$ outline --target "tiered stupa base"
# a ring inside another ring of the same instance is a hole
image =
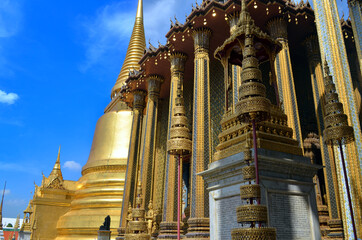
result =
[[[160,225],[160,232],[157,238],[158,239],[177,239],[177,222],[161,222]]]
[[[189,224],[188,231],[188,232],[185,239],[200,240],[198,239],[202,240],[209,239],[210,237],[210,222],[209,218],[190,218],[188,221],[188,226]]]

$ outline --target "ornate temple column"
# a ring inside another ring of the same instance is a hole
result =
[[[362,224],[362,208],[359,201],[362,197],[362,187],[361,183],[362,179],[361,171],[362,167],[362,137],[356,102],[354,94],[351,76],[341,28],[336,0],[313,0],[319,42],[322,59],[327,61],[330,67],[331,74],[333,77],[340,100],[344,107],[344,111],[348,117],[348,124],[354,128],[355,141],[345,147],[344,153],[347,164],[348,173],[350,180],[353,206],[355,215],[357,227]],[[351,218],[348,208],[347,194],[344,185],[339,186],[340,191],[342,215],[344,230],[347,239],[352,231]],[[337,147],[333,147],[334,157],[335,155],[339,183],[344,183],[344,178],[341,169],[342,164],[340,155]],[[358,228],[358,237],[362,238],[362,228]]]
[[[288,117],[288,126],[294,130],[295,134],[293,137],[299,142],[300,147],[303,147],[303,143],[301,129],[299,120],[299,116],[297,100],[294,83],[293,73],[292,68],[289,49],[287,28],[287,24],[285,20],[281,18],[277,18],[268,22],[268,28],[271,36],[277,40],[281,43],[283,48],[277,55],[275,61],[275,68],[277,79],[277,83],[279,94],[280,100],[284,107],[284,111]]]
[[[242,67],[241,66],[233,65],[232,65],[228,67],[230,74],[232,82],[232,95],[231,93],[232,101],[232,112],[235,112],[235,108],[237,101],[238,103],[239,95],[238,90],[241,83],[241,79],[240,79]],[[236,11],[228,16],[228,21],[230,28],[230,35],[232,35],[237,28],[237,24],[239,20],[240,16],[240,12]]]
[[[191,166],[191,170],[190,209],[190,217],[188,221],[189,226],[187,235],[187,238],[198,238],[196,237],[209,238],[209,214],[208,193],[203,178],[197,174],[205,170],[210,162],[211,158],[211,152],[210,117],[209,70],[209,39],[211,35],[211,31],[206,28],[200,28],[195,30],[193,34],[194,42],[195,59],[194,60],[194,86],[193,113],[192,140],[193,144],[192,149]]]
[[[339,192],[338,188],[337,173],[335,168],[335,164],[333,154],[330,157],[327,146],[324,143],[323,135],[324,123],[324,107],[325,103],[323,98],[325,90],[324,84],[324,80],[320,55],[318,39],[316,35],[312,35],[305,40],[304,44],[307,51],[308,61],[310,71],[311,75],[311,80],[312,86],[315,111],[317,122],[319,139],[321,148],[320,148],[322,157],[323,165],[325,166],[324,171],[324,176],[327,181],[325,182],[326,186],[327,197],[328,207],[329,214],[331,219],[340,219]]]
[[[177,166],[175,157],[173,155],[167,154],[166,165],[166,175],[165,184],[164,203],[162,221],[160,225],[160,231],[158,239],[173,239],[177,238]],[[169,110],[167,140],[171,139],[170,138],[171,128],[171,119],[174,114],[174,109],[176,105],[175,100],[177,96],[177,88],[183,88],[183,83],[185,62],[187,57],[182,53],[175,52],[170,55],[171,71],[171,76],[170,97]]]
[[[137,181],[134,179],[137,179],[138,169],[139,150],[140,148],[143,117],[143,112],[145,104],[145,100],[146,92],[139,90],[133,92],[134,97],[133,106],[133,114],[131,134],[130,138],[129,151],[127,163],[127,170],[126,175],[125,188],[123,198],[121,218],[120,227],[119,231],[122,231],[122,228],[125,228],[126,221],[129,205],[133,205],[135,198],[135,194]]]
[[[362,2],[359,0],[348,0],[349,14],[352,24],[353,33],[355,41],[356,48],[359,61],[359,65],[362,74]]]
[[[169,110],[168,109],[169,106],[165,100],[159,99],[158,102],[159,107],[158,114],[156,136],[157,134],[156,141],[156,147],[154,155],[155,155],[154,170],[153,169],[154,174],[153,179],[153,197],[152,197],[154,209],[158,212],[159,216],[158,220],[162,220],[161,216],[163,207],[164,186],[165,178],[166,173],[165,172],[167,154],[166,150],[167,136],[168,129],[164,127],[167,126],[168,115],[165,109]]]
[[[142,195],[144,199],[141,207],[146,209],[149,203],[152,199],[153,187],[153,178],[154,174],[153,173],[155,157],[155,150],[156,136],[157,122],[158,102],[160,90],[161,83],[163,82],[163,77],[156,75],[152,75],[147,79],[148,85],[148,99],[146,109],[145,121],[144,125],[145,132],[142,139],[140,155],[140,170],[142,185]]]

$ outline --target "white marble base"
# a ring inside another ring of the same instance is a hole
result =
[[[277,228],[277,240],[312,239],[317,240],[321,239],[314,188],[313,177],[321,166],[312,165],[309,159],[301,156],[288,154],[262,149],[258,149],[261,192],[262,197],[261,204],[267,205],[269,217],[269,226]],[[247,184],[243,179],[241,170],[245,165],[243,161],[243,153],[239,153],[218,161],[211,163],[208,170],[200,173],[208,184],[210,211],[210,240],[216,240],[220,239],[227,240],[231,240],[231,229],[240,227],[236,219],[236,208],[241,205],[240,190],[240,185]]]

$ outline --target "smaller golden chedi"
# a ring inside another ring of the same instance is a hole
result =
[[[140,240],[147,240],[151,239],[151,237],[148,230],[148,223],[145,219],[145,209],[141,208],[142,203],[142,201],[143,203],[141,182],[139,181],[138,183],[137,190],[136,207],[132,209],[132,213],[129,214],[128,217],[129,218],[126,229],[125,240],[133,240],[135,239]]]

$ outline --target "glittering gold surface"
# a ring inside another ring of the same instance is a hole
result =
[[[119,224],[126,168],[130,133],[130,129],[123,126],[131,126],[132,116],[129,111],[120,111],[118,112],[109,112],[103,115],[97,123],[90,155],[87,163],[83,168],[83,175],[77,183],[77,188],[74,199],[71,204],[71,210],[61,217],[58,222],[57,227],[59,235],[56,240],[73,239],[75,235],[80,239],[93,239],[97,234],[98,229],[107,215],[111,215],[111,226],[112,234],[116,235]]]
[[[143,55],[146,47],[145,38],[143,19],[143,0],[139,0],[138,3],[137,13],[133,30],[131,38],[129,44],[124,62],[121,71],[113,88],[111,96],[113,97],[116,92],[120,90],[128,76],[130,70],[139,70],[140,66],[139,65],[139,61]]]

